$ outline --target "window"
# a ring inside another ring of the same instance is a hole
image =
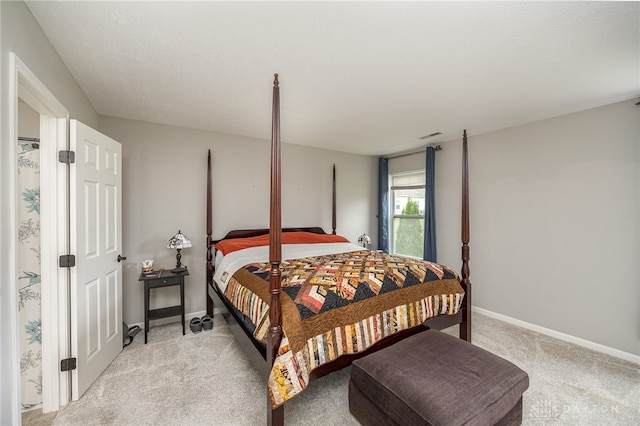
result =
[[[391,175],[390,184],[391,204],[393,208],[390,244],[390,253],[419,258],[423,258],[424,248],[425,186],[425,171],[415,172]]]

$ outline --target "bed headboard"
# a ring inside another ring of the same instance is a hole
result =
[[[222,239],[213,241],[214,245],[220,241],[228,239],[241,238],[246,238],[269,234],[269,229],[246,229],[242,230],[233,230],[228,232]],[[308,232],[318,234],[327,234],[321,227],[298,227],[296,228],[282,228],[282,232]]]

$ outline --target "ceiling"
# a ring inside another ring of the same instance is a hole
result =
[[[214,2],[25,1],[27,5],[98,114],[266,139],[271,137],[271,90],[274,72],[280,75],[282,141],[371,156],[411,151],[433,143],[459,139],[465,127],[471,136],[629,99],[640,96],[640,2]],[[420,137],[436,132],[443,134],[423,141]]]

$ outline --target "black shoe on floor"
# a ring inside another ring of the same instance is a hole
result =
[[[213,320],[211,316],[207,315],[206,315],[201,318],[202,329],[207,330],[207,331],[212,329],[213,327]]]
[[[190,328],[193,333],[198,333],[202,331],[202,323],[200,318],[196,317],[195,317],[191,319],[190,324]]]

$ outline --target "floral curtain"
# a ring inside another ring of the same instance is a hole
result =
[[[21,401],[23,410],[29,409],[42,403],[42,371],[41,302],[40,227],[40,188],[39,151],[37,144],[25,143],[19,143],[18,156],[18,220],[19,224],[18,235],[18,259],[19,317],[21,387]]]

